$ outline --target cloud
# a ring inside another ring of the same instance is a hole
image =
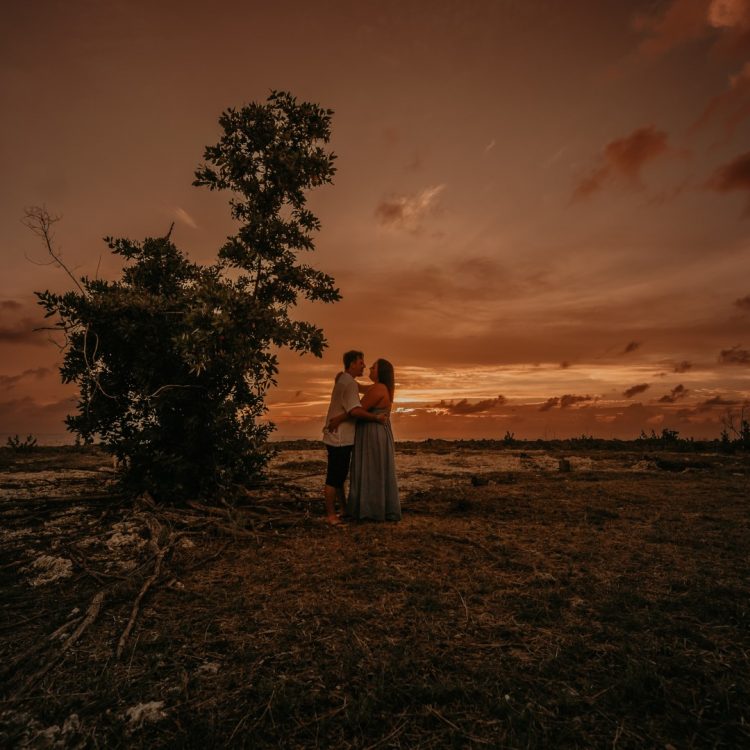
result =
[[[559,397],[553,397],[548,399],[539,407],[539,411],[548,411],[558,405],[560,401]]]
[[[566,369],[570,368],[571,364],[567,361],[562,361],[559,366],[561,370],[562,369]]]
[[[705,401],[699,405],[699,408],[709,408],[717,406],[727,407],[728,406],[736,406],[740,404],[740,402],[736,400],[727,399],[719,395],[716,396]]]
[[[746,191],[750,192],[750,151],[738,156],[731,161],[726,163],[718,168],[706,184],[707,188],[723,193],[734,191]],[[746,215],[750,215],[750,202],[746,209]]]
[[[651,58],[663,55],[680,45],[708,35],[710,28],[707,15],[709,0],[673,0],[661,13],[651,14],[638,14],[633,21],[634,28],[645,35],[636,52],[641,56]]]
[[[4,300],[0,302],[0,309],[5,310],[20,310],[23,306],[22,304],[14,300]]]
[[[750,2],[747,0],[712,0],[708,9],[707,20],[712,27],[719,29],[738,29],[742,30],[750,28]]]
[[[750,61],[736,74],[729,77],[729,87],[723,92],[711,98],[701,114],[689,130],[692,132],[703,129],[716,118],[722,118],[727,139],[731,137],[738,126],[750,116]]]
[[[609,142],[603,149],[599,162],[586,177],[580,180],[573,193],[574,200],[585,198],[602,189],[607,182],[614,178],[620,178],[632,187],[641,188],[641,172],[646,164],[669,152],[668,135],[652,126],[646,126],[637,129],[628,135]]]
[[[588,395],[584,396],[567,394],[560,397],[560,408],[562,409],[567,408],[576,404],[591,401],[592,397]]]
[[[29,344],[36,345],[46,345],[46,340],[34,329],[40,325],[39,321],[25,317],[10,325],[0,325],[0,342]]]
[[[745,296],[745,297],[735,300],[734,305],[744,311],[750,311],[750,295]]]
[[[683,360],[675,365],[673,371],[676,373],[683,373],[687,371],[692,368],[692,363],[686,360]]]
[[[746,0],[673,0],[665,6],[659,3],[660,10],[654,13],[640,13],[634,18],[633,27],[644,36],[636,51],[637,56],[651,59],[662,56],[682,45],[702,39],[713,37],[713,45],[740,51],[746,42],[746,37],[750,24],[750,2]]]
[[[636,351],[641,346],[641,342],[637,341],[630,341],[625,347],[622,354],[627,354]]]
[[[565,409],[579,403],[589,402],[593,400],[593,396],[587,395],[584,396],[580,395],[566,394],[560,397],[552,397],[548,399],[539,407],[539,411],[548,411],[557,406],[561,409]]]
[[[501,407],[507,403],[507,399],[499,394],[497,398],[481,400],[472,404],[465,398],[455,402],[442,400],[432,408],[441,410],[445,413],[453,415],[461,415],[481,413],[485,413],[497,408]]]
[[[379,203],[375,210],[375,217],[382,226],[391,227],[414,233],[419,232],[425,219],[436,211],[438,197],[445,188],[444,183],[428,187],[417,193],[392,197]]]
[[[645,392],[651,386],[648,384],[639,384],[631,387],[627,389],[622,393],[625,398],[630,398],[641,393]]]
[[[365,287],[360,291],[369,297],[385,295],[383,302],[392,305],[392,299],[408,300],[408,307],[412,310],[427,309],[445,311],[447,303],[455,303],[464,309],[473,303],[488,310],[487,302],[497,302],[499,293],[504,300],[521,298],[538,292],[548,284],[543,274],[535,273],[525,277],[511,276],[507,268],[491,257],[465,255],[464,257],[445,260],[440,264],[400,264],[398,268],[368,274],[366,279],[355,278],[349,284],[349,294],[360,294],[359,285]]]
[[[189,213],[180,207],[175,207],[175,215],[177,219],[188,226],[193,229],[197,229],[198,225]]]
[[[16,433],[23,434],[45,432],[61,433],[65,431],[63,420],[69,413],[75,413],[76,398],[67,397],[51,402],[40,402],[29,396],[0,402],[0,423],[5,431],[11,434]]]
[[[719,355],[718,361],[723,364],[740,365],[750,365],[750,351],[739,347],[739,345],[729,348],[731,349],[722,350]]]
[[[19,374],[10,376],[6,375],[0,375],[0,388],[4,388],[8,389],[12,388],[21,380],[33,377],[39,379],[43,378],[50,374],[51,370],[45,367],[40,367],[38,368],[28,369]]]
[[[681,384],[674,387],[669,394],[666,394],[657,400],[660,403],[674,403],[678,400],[685,397],[689,391]]]

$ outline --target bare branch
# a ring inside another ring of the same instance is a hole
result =
[[[61,216],[52,216],[44,206],[33,206],[24,210],[24,218],[20,221],[35,234],[43,239],[47,249],[54,262],[64,270],[84,296],[88,296],[86,292],[68,267],[62,260],[61,255],[54,247],[54,235],[52,228],[56,222],[60,220]]]
[[[49,266],[54,264],[57,262],[53,259],[48,261],[37,261],[28,256],[29,255],[24,251],[24,256],[27,261],[35,265],[40,266]]]
[[[149,399],[154,398],[161,394],[162,392],[173,389],[181,389],[200,388],[200,386],[191,385],[171,384],[168,384],[161,386],[155,391],[146,397]]]

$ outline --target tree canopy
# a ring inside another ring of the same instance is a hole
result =
[[[274,425],[259,420],[266,410],[265,396],[279,369],[275,349],[280,347],[321,356],[326,344],[323,331],[311,323],[293,319],[290,314],[300,297],[331,303],[341,298],[331,277],[298,260],[299,253],[314,251],[313,233],[321,228],[318,218],[306,208],[306,192],[333,180],[335,155],[328,151],[332,111],[296,99],[289,93],[273,91],[266,101],[224,111],[220,119],[222,134],[218,144],[205,148],[204,163],[196,170],[194,185],[229,191],[231,214],[239,226],[218,251],[216,261],[208,266],[191,262],[167,236],[142,240],[104,238],[112,252],[126,261],[119,281],[83,278],[68,293],[36,292],[40,303],[66,339],[61,378],[79,386],[78,413],[67,418],[67,427],[87,441],[98,439],[123,462],[123,484],[134,492],[147,490],[160,500],[175,502],[194,497],[209,498],[260,475],[269,457],[267,438]],[[27,213],[27,224],[46,239],[50,252],[62,264],[52,245],[50,231],[54,219],[39,208]]]

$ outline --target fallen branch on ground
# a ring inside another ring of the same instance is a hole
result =
[[[78,640],[85,631],[97,618],[100,612],[105,599],[105,591],[101,590],[93,598],[82,621],[75,630],[65,641],[59,653],[51,659],[39,670],[28,678],[23,685],[19,693],[22,694],[26,691],[42,678],[62,657]],[[62,629],[58,629],[51,637],[58,633]]]

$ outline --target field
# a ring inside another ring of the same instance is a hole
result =
[[[112,495],[112,460],[94,450],[40,449],[29,453],[0,450],[0,690],[0,744],[4,747],[497,748],[750,748],[750,455],[646,449],[633,443],[616,446],[504,445],[430,442],[398,445],[397,458],[404,516],[399,524],[355,524],[330,529],[324,522],[320,493],[325,454],[314,444],[283,444],[267,480],[236,507],[163,509],[144,498],[126,503]]]

